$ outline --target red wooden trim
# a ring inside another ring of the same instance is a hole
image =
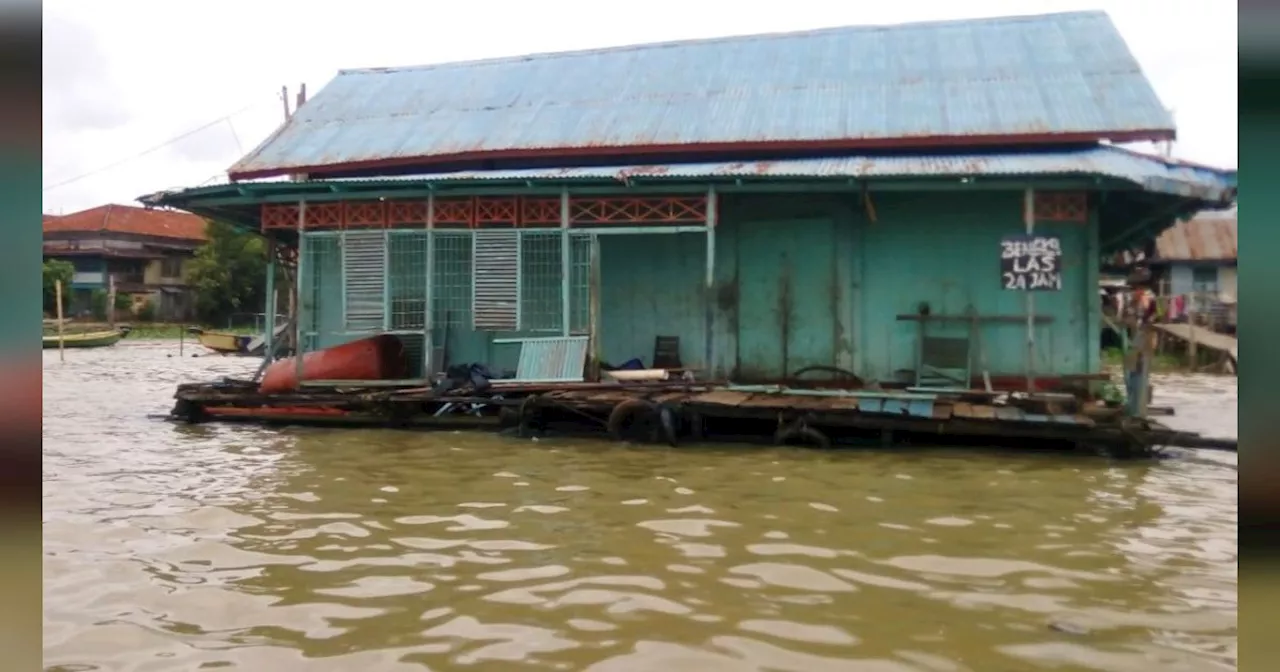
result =
[[[1086,223],[1089,215],[1088,204],[1088,193],[1083,191],[1037,191],[1034,195],[1034,217],[1036,221],[1055,222]]]
[[[228,177],[235,181],[304,172],[314,178],[335,173],[392,168],[425,167],[439,164],[481,160],[526,159],[544,159],[584,157],[707,154],[712,153],[730,153],[739,155],[753,153],[825,152],[831,153],[878,149],[916,149],[1007,146],[1034,146],[1095,143],[1101,140],[1110,140],[1115,143],[1174,140],[1177,132],[1169,129],[1146,129],[1125,132],[1041,133],[956,136],[952,135],[902,138],[870,138],[837,140],[745,142],[597,146],[456,152],[449,154],[364,160],[339,163],[281,167],[232,172]]]
[[[657,226],[706,223],[708,202],[705,196],[646,196],[642,197],[585,197],[570,199],[570,225],[642,225]],[[561,223],[560,198],[540,198],[504,197],[444,197],[436,199],[432,221],[437,228],[513,227],[546,228],[558,227]],[[424,225],[427,219],[427,203],[422,201],[392,201],[367,200],[309,204],[306,213],[308,231],[341,228],[382,228],[399,225]],[[297,226],[298,205],[266,204],[261,207],[262,230],[295,230]]]
[[[573,199],[570,203],[571,224],[659,224],[704,223],[706,218],[707,197],[642,197]]]

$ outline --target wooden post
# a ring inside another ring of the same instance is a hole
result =
[[[116,292],[114,276],[108,273],[108,278],[107,315],[109,328],[115,329],[115,312]]]
[[[1188,339],[1187,354],[1189,367],[1193,373],[1197,370],[1198,362],[1198,347],[1196,335],[1197,323],[1197,312],[1189,308],[1187,321],[1188,327]],[[1187,302],[1192,305],[1195,302]]]
[[[423,329],[424,349],[423,376],[431,386],[436,371],[444,363],[435,361],[434,328],[435,250],[434,193],[428,193],[427,208],[425,227],[427,232],[426,248],[424,316]],[[447,322],[443,328],[448,329]]]
[[[1034,364],[1036,351],[1034,327],[1035,323],[1035,314],[1034,293],[1030,291],[1024,291],[1026,319],[1026,388],[1028,393],[1032,393],[1034,389]],[[1034,230],[1034,189],[1026,188],[1024,196],[1024,222],[1026,234],[1031,235]]]
[[[60,361],[65,361],[64,324],[64,316],[62,294],[62,285],[61,280],[55,280],[55,292],[56,312],[58,335],[59,351]]]
[[[295,292],[297,296],[296,302],[294,346],[295,372],[295,379],[300,391],[302,387],[304,346],[303,348],[303,320],[304,300],[301,294],[302,284],[304,278],[306,201],[299,201],[297,221],[298,243],[298,249],[296,265]]]
[[[572,252],[570,234],[571,217],[570,212],[570,196],[567,186],[561,190],[560,205],[561,261],[561,282],[562,336],[567,337],[571,336],[572,324],[571,315],[572,311],[571,290]]]
[[[179,322],[179,357],[183,356],[184,347],[185,333],[186,329]]]
[[[598,381],[600,377],[600,364],[601,360],[600,345],[600,324],[601,320],[600,311],[600,254],[599,239],[597,234],[591,234],[589,282],[589,320],[590,324],[589,345],[589,380]]]
[[[268,257],[266,270],[265,289],[265,311],[267,316],[265,320],[266,329],[263,342],[264,356],[269,359],[274,351],[275,332],[276,296],[275,286],[277,257],[276,250],[277,243],[274,233],[269,233],[267,240],[267,253]]]
[[[704,298],[705,304],[705,333],[704,338],[705,374],[708,379],[715,379],[714,349],[714,322],[715,306],[714,287],[716,244],[716,227],[718,222],[717,195],[714,185],[708,187],[706,210],[706,257]]]

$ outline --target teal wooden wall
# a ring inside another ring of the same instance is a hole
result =
[[[714,311],[714,369],[742,380],[779,378],[809,365],[834,365],[869,379],[891,379],[898,370],[914,368],[918,327],[895,316],[914,313],[921,302],[929,302],[932,314],[962,314],[971,306],[981,315],[1025,316],[1025,295],[1000,288],[999,239],[1022,231],[1022,192],[892,193],[875,194],[876,222],[871,222],[855,196],[724,196],[716,239],[716,284],[708,294],[704,282],[706,245],[703,235],[602,236],[602,357],[614,364],[636,356],[650,362],[655,335],[679,335],[685,365],[705,369],[705,310],[709,301]],[[1064,252],[1063,291],[1037,293],[1035,314],[1051,316],[1054,322],[1037,326],[1037,372],[1047,374],[1085,373],[1099,370],[1096,221],[1085,224],[1038,223],[1035,230],[1061,236]],[[1025,371],[1026,323],[986,323],[979,334],[990,373],[1016,375]],[[930,326],[931,335],[968,335],[968,325]]]
[[[915,365],[917,325],[895,319],[927,301],[933,314],[963,314],[971,305],[981,315],[1025,316],[1025,296],[1000,287],[999,242],[1002,236],[1023,232],[1021,192],[874,193],[875,222],[871,221],[856,195],[729,195],[721,198],[714,287],[705,288],[706,242],[704,234],[599,235],[601,279],[601,356],[616,365],[636,356],[651,364],[656,335],[679,336],[685,366],[745,380],[777,379],[810,365],[834,365],[869,379],[886,380]],[[1086,224],[1037,223],[1036,230],[1061,236],[1064,252],[1063,291],[1036,293],[1036,314],[1052,316],[1054,322],[1036,327],[1038,374],[1086,373],[1099,371],[1100,306],[1098,300],[1097,221]],[[470,274],[469,249],[436,247],[435,281],[449,296],[437,292],[436,323],[442,326],[434,334],[438,346],[446,337],[450,363],[485,362],[495,369],[515,369],[516,347],[492,344],[494,338],[549,335],[545,333],[480,333],[470,330],[469,292],[461,291]],[[303,305],[324,334],[318,341],[322,347],[354,338],[341,333],[340,265],[335,254],[323,269],[315,291]],[[1020,375],[1026,364],[1026,331],[1024,323],[983,325],[980,338],[991,374]],[[707,305],[713,309],[713,367],[706,366]],[[575,323],[584,321],[586,296],[574,295]],[[967,335],[969,325],[954,325],[954,335]],[[947,330],[933,325],[930,334],[945,335]],[[578,264],[574,278],[587,271]]]

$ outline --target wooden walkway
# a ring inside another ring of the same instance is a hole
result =
[[[1186,324],[1171,324],[1166,323],[1152,325],[1163,332],[1185,341],[1189,341],[1193,335],[1197,345],[1207,347],[1228,354],[1234,365],[1238,368],[1238,341],[1236,337],[1211,331],[1203,327]]]

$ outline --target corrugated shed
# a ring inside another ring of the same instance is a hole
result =
[[[420,67],[344,71],[296,112],[290,121],[228,171],[235,180],[293,172],[422,165],[433,162],[538,156],[616,156],[652,152],[857,148],[892,145],[925,146],[1062,140],[1167,138],[1173,135],[1174,123],[1108,16],[1101,11],[1049,15],[833,29],[683,42]]]
[[[1182,261],[1214,261],[1237,260],[1238,254],[1237,217],[1233,214],[1206,213],[1178,223],[1161,234],[1156,240],[1156,260],[1165,262]]]
[[[380,178],[332,180],[338,182],[397,181],[457,182],[594,181],[609,180],[624,181],[689,180],[727,178],[853,178],[857,179],[938,177],[1099,176],[1125,180],[1149,190],[1217,201],[1235,185],[1235,171],[1211,169],[1109,146],[1084,149],[1033,153],[957,154],[916,156],[851,156],[777,161],[731,162],[612,167],[563,168],[498,171],[473,171]]]
[[[152,236],[189,241],[206,241],[206,221],[200,217],[182,212],[148,209],[132,206],[110,204],[60,216],[44,215],[42,223],[43,233],[76,233],[109,232]]]

